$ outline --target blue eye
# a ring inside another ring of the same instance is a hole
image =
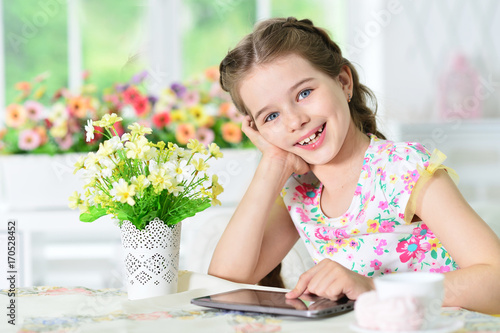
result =
[[[265,119],[266,122],[274,120],[278,117],[278,113],[276,112],[271,113],[269,116],[268,115]]]
[[[311,89],[306,89],[304,90],[299,93],[298,100],[304,99],[304,98],[308,97],[311,93]]]

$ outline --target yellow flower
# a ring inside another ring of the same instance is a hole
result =
[[[53,137],[57,138],[61,138],[65,137],[68,132],[68,128],[66,120],[61,122],[57,123],[50,129],[50,133]]]
[[[220,151],[218,145],[214,143],[212,143],[208,146],[210,155],[216,158],[217,159],[223,157],[223,155]]]
[[[151,184],[151,182],[147,179],[145,175],[141,175],[137,177],[135,176],[134,175],[131,179],[131,184],[135,186],[138,192],[141,192]]]
[[[198,171],[203,171],[207,170],[209,166],[205,162],[202,158],[199,158],[199,159],[197,162],[196,159],[194,159],[190,162],[196,167],[194,168]]]
[[[78,208],[81,209],[85,207],[84,201],[81,199],[80,194],[76,191],[74,191],[72,195],[69,198],[69,205],[68,203],[69,208],[74,209]]]
[[[85,156],[80,156],[77,161],[78,162],[75,162],[74,166],[75,168],[74,173],[75,175],[77,171],[83,168],[84,168],[85,158]]]
[[[200,105],[196,105],[196,106],[189,108],[188,110],[191,116],[195,119],[196,123],[200,126],[204,126],[207,122],[208,120],[208,116]]]
[[[360,233],[359,229],[354,229],[352,230],[351,231],[352,236],[353,235],[358,234]]]
[[[187,148],[192,150],[193,154],[196,153],[208,154],[207,153],[205,146],[195,139],[191,139],[188,141]]]
[[[37,89],[34,93],[33,98],[35,99],[39,99],[44,95],[46,91],[46,87],[45,86],[41,86],[41,87]]]
[[[395,175],[390,175],[389,178],[390,179],[390,183],[394,184],[397,180],[397,176]]]
[[[113,187],[110,192],[110,193],[116,201],[118,201],[122,203],[128,203],[132,207],[135,203],[135,199],[134,201],[133,197],[135,194],[135,185],[130,185],[122,178],[117,182],[113,183]]]
[[[102,120],[96,121],[95,120],[94,125],[101,127],[112,127],[115,123],[123,120],[123,119],[114,113],[110,114],[106,114],[100,119]]]
[[[218,199],[217,201],[217,196],[221,194],[223,192],[223,188],[218,182],[218,176],[214,174],[212,177],[212,204],[215,205],[221,205],[221,203]]]
[[[181,110],[175,110],[170,113],[172,123],[173,122],[185,122],[187,119],[185,113]]]
[[[150,134],[152,133],[152,129],[147,127],[145,127],[137,123],[134,123],[130,125],[129,124],[128,129],[132,132],[129,132],[133,135],[144,136],[142,135]]]

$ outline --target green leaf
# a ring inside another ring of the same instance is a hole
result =
[[[312,211],[310,212],[315,213],[318,209],[318,207],[316,207],[310,210]]]
[[[366,275],[369,276],[373,276],[374,272],[370,272]]]
[[[451,259],[449,258],[448,257],[445,263],[447,265],[449,265],[451,263]]]
[[[431,252],[431,256],[433,259],[437,259],[437,252],[433,249]]]
[[[100,207],[90,206],[88,212],[80,214],[80,221],[85,222],[92,222],[103,216],[107,215],[107,213],[106,209]]]

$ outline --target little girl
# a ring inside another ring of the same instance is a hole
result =
[[[356,70],[324,30],[317,27],[309,20],[275,18],[261,22],[225,57],[220,66],[220,81],[223,89],[229,92],[237,108],[246,116],[242,129],[263,154],[253,179],[220,240],[212,258],[208,274],[243,283],[257,283],[278,265],[300,237],[304,242],[316,265],[301,276],[295,288],[286,295],[292,299],[308,292],[335,300],[345,295],[354,300],[362,293],[374,289],[372,277],[398,272],[421,271],[445,273],[445,305],[462,307],[489,313],[500,313],[500,240],[472,209],[460,194],[452,179],[454,172],[441,164],[446,157],[438,151],[430,153],[419,143],[389,141],[377,130],[374,112],[366,104],[373,96],[369,89],[360,83]]]

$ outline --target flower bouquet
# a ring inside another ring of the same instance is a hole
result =
[[[44,73],[29,82],[20,82],[16,84],[16,89],[20,92],[13,102],[6,107],[5,114],[5,128],[0,129],[0,153],[11,154],[52,154],[71,152],[86,152],[94,150],[99,144],[100,135],[96,135],[94,140],[86,143],[84,134],[81,130],[87,119],[96,119],[106,112],[101,108],[102,104],[96,95],[97,89],[92,84],[86,83],[79,93],[73,93],[65,88],[60,88],[51,96],[47,96],[45,82],[50,74]],[[83,76],[87,79],[88,75]]]
[[[241,122],[243,118],[231,101],[230,95],[222,90],[218,81],[218,69],[209,67],[203,74],[184,82],[176,82],[165,88],[157,95],[149,95],[146,88],[149,80],[155,79],[147,72],[143,72],[136,75],[128,82],[123,84],[116,84],[112,90],[108,89],[104,95],[104,102],[108,109],[120,112],[126,124],[131,119],[154,129],[151,137],[152,141],[174,142],[181,146],[185,146],[192,138],[205,145],[215,142],[220,148],[242,148],[253,147],[252,142],[241,132]]]
[[[180,233],[180,222],[213,205],[221,204],[217,197],[223,190],[216,175],[209,176],[207,160],[222,157],[218,146],[213,143],[207,148],[194,139],[187,142],[187,150],[175,144],[161,141],[154,143],[145,138],[153,130],[136,123],[127,126],[131,133],[125,133],[120,137],[115,128],[117,123],[123,120],[115,114],[106,114],[100,121],[89,120],[86,129],[87,140],[92,140],[95,133],[94,124],[104,130],[101,134],[108,139],[101,143],[98,150],[81,157],[75,165],[75,172],[81,173],[86,183],[83,198],[76,191],[70,199],[70,208],[80,208],[80,221],[91,222],[102,216],[110,214],[119,221],[122,234],[122,243],[125,249],[125,262],[128,275],[129,298],[133,299],[155,296],[176,291]]]

